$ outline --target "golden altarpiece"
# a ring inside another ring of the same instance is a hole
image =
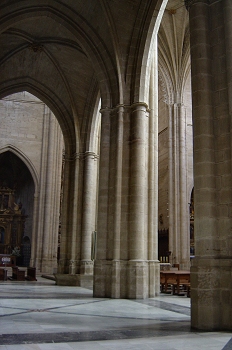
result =
[[[22,203],[16,204],[14,198],[15,200],[14,190],[7,187],[0,187],[0,254],[12,254],[12,251],[16,248],[19,252],[21,249],[22,241],[24,233],[24,229],[26,217],[22,212]]]

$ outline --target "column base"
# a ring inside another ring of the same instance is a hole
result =
[[[83,275],[93,275],[93,261],[91,260],[81,260],[80,270],[80,274]]]
[[[41,262],[41,270],[40,268],[41,273],[46,274],[52,274],[57,271],[57,260],[55,259],[43,259]]]
[[[56,284],[60,286],[77,286],[93,290],[93,275],[88,275],[72,274],[54,274],[55,278]]]
[[[94,297],[124,298],[137,299],[143,299],[156,296],[159,294],[160,287],[159,280],[160,282],[159,261],[129,260],[131,261],[114,260],[110,261],[106,260],[96,260],[94,266],[94,282],[93,293]]]
[[[191,324],[192,328],[196,329],[209,331],[224,330],[232,331],[232,320],[231,316],[232,304],[232,259],[201,258],[195,257],[193,260],[191,270]]]
[[[60,259],[58,263],[57,273],[62,274],[68,274],[69,272],[69,260],[67,259]]]

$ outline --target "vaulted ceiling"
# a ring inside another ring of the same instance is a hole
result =
[[[90,119],[100,90],[102,107],[113,107],[120,103],[130,104],[134,102],[135,90],[137,86],[136,77],[140,74],[144,50],[149,33],[151,22],[156,17],[162,1],[158,0],[126,0],[122,1],[114,0],[93,0],[89,1],[79,0],[2,0],[0,6],[0,97],[23,90],[33,93],[47,104],[55,114],[62,128],[65,140],[69,140],[70,148],[76,149],[76,132],[82,133],[82,125],[88,125],[84,119]],[[183,0],[175,0],[180,4]]]

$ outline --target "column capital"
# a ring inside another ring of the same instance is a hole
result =
[[[80,153],[67,154],[67,153],[63,155],[64,161],[66,162],[70,162],[75,161],[75,160],[80,158]]]
[[[86,153],[82,153],[82,159],[85,160],[86,158],[90,158],[95,160],[99,158],[99,154],[98,156],[96,153],[89,151],[84,152]]]
[[[134,102],[131,106],[131,108],[134,110],[143,108],[141,109],[144,109],[145,111],[149,111],[148,106],[145,102]]]
[[[112,112],[112,108],[110,107],[106,107],[108,106],[104,107],[101,107],[100,111],[98,111],[102,114],[106,112],[111,113]]]
[[[95,153],[90,151],[85,151],[87,152],[74,153],[71,155],[66,154],[64,157],[64,160],[68,162],[72,162],[78,159],[78,160],[82,161],[86,159],[87,158],[98,159],[99,157],[100,156]]]

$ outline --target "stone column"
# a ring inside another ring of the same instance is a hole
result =
[[[58,267],[58,273],[61,274],[68,273],[68,269],[69,263],[67,253],[68,248],[69,250],[69,242],[70,238],[69,233],[71,231],[70,205],[69,207],[70,200],[69,196],[71,191],[70,187],[72,164],[75,160],[66,153],[63,156],[63,160],[62,189],[61,212],[61,225],[60,248],[60,257]]]
[[[42,247],[41,268],[44,273],[53,273],[57,265],[57,256],[56,252],[58,244],[58,222],[60,198],[60,185],[57,189],[56,183],[57,181],[57,177],[59,177],[58,181],[60,184],[61,170],[62,153],[57,154],[57,150],[60,150],[59,146],[61,142],[58,137],[57,132],[58,125],[56,121],[54,116],[50,112],[49,121],[49,126],[47,154],[47,162],[45,165],[45,169],[46,175],[44,187],[45,194],[44,211],[44,221],[43,232]]]
[[[52,226],[53,225],[51,241],[51,254],[52,258],[53,272],[56,273],[58,269],[57,259],[58,247],[58,241],[59,229],[61,213],[61,191],[62,171],[63,159],[64,143],[63,136],[62,132],[58,123],[56,121],[55,126],[55,138],[56,142],[54,146],[55,151],[54,151],[56,174],[54,178],[53,190],[54,213]]]
[[[58,269],[58,273],[55,275],[57,285],[80,285],[79,277],[80,271],[80,262],[81,240],[80,228],[81,216],[81,211],[79,210],[81,201],[79,190],[80,162],[81,155],[76,153],[71,155],[67,154],[65,156],[65,160],[63,182],[63,192],[61,226],[60,258]]]
[[[33,220],[32,233],[31,252],[30,266],[32,267],[36,267],[36,249],[37,235],[38,217],[38,200],[39,196],[38,192],[35,192],[34,196],[33,211]]]
[[[132,105],[131,118],[130,160],[130,200],[129,243],[129,278],[128,282],[129,286],[128,298],[144,298],[148,297],[148,273],[147,262],[145,254],[145,239],[148,239],[145,235],[145,207],[146,189],[147,189],[145,180],[146,176],[146,145],[148,136],[146,132],[146,125],[148,116],[147,105],[144,103],[139,103]]]
[[[79,224],[81,216],[78,217],[79,189],[79,182],[80,164],[80,160],[81,154],[75,154],[74,157],[75,158],[72,163],[71,175],[71,180],[69,180],[69,184],[72,190],[70,198],[68,198],[69,203],[70,217],[71,221],[70,226],[69,236],[68,238],[66,233],[66,239],[69,238],[69,275],[74,275],[80,272],[79,270],[80,252],[80,244],[81,246],[80,236],[78,233]]]
[[[81,275],[93,275],[93,261],[91,257],[92,239],[92,234],[95,229],[95,222],[96,200],[96,176],[97,160],[98,156],[92,152],[85,152],[84,157],[84,181],[83,206],[82,229],[81,257],[81,264],[80,271]]]
[[[154,56],[151,68],[150,78],[149,101],[150,110],[149,119],[149,146],[148,169],[148,250],[149,272],[149,297],[154,297],[160,293],[160,265],[158,259],[158,80],[157,43],[156,41]]]
[[[194,328],[205,330],[232,330],[231,311],[231,293],[232,289],[231,276],[232,267],[231,258],[231,212],[231,155],[231,144],[229,139],[230,121],[228,109],[228,97],[229,87],[228,80],[231,84],[231,75],[224,71],[230,66],[225,65],[226,61],[225,47],[231,47],[231,37],[227,43],[227,26],[231,21],[231,16],[227,18],[227,12],[231,14],[231,4],[226,1],[189,1],[190,30],[192,77],[193,111],[194,137],[194,222],[196,255],[191,270],[191,323]]]
[[[169,197],[168,205],[169,227],[169,249],[171,252],[171,263],[179,263],[181,269],[190,269],[190,249],[189,226],[188,195],[187,197],[187,178],[188,174],[187,163],[186,125],[185,106],[180,103],[174,103],[169,106],[169,188],[168,199]]]
[[[226,182],[228,190],[230,190],[230,198],[230,204],[227,206],[230,208],[229,212],[227,216],[227,226],[224,232],[224,237],[222,247],[223,247],[225,260],[223,266],[224,264],[224,273],[222,277],[224,282],[225,282],[222,286],[223,312],[222,310],[221,314],[223,314],[222,327],[226,329],[232,330],[232,319],[231,315],[232,303],[232,252],[232,235],[231,231],[232,209],[232,191],[231,187],[232,149],[232,2],[228,0],[225,0],[223,4],[224,6],[223,10],[225,27],[225,45],[226,67],[227,91],[228,93],[228,117],[230,132],[230,167],[228,167],[227,176]],[[227,101],[224,101],[225,104]]]
[[[111,116],[111,174],[110,178],[113,186],[112,195],[110,203],[111,210],[110,211],[111,223],[110,228],[113,234],[112,237],[112,264],[111,277],[112,275],[111,284],[111,297],[116,298],[120,298],[121,292],[121,285],[122,279],[121,272],[123,268],[121,258],[121,229],[122,207],[121,209],[123,195],[122,190],[122,181],[123,159],[123,134],[124,128],[123,124],[124,120],[124,106],[118,105],[114,110]]]
[[[93,292],[95,297],[106,297],[106,284],[107,268],[108,264],[106,258],[107,260],[107,243],[109,232],[108,214],[109,196],[109,181],[110,159],[110,115],[111,111],[108,107],[100,111],[102,116],[101,119],[101,133],[100,148],[99,171],[99,181],[98,204],[97,238],[97,246],[96,259],[94,263],[94,279]]]
[[[44,105],[43,128],[42,142],[41,153],[40,167],[39,188],[39,194],[37,210],[38,215],[37,216],[37,233],[36,231],[35,262],[36,268],[41,271],[42,267],[42,252],[43,238],[45,214],[44,209],[45,205],[46,193],[46,170],[48,151],[48,143],[49,127],[50,111],[48,107]]]
[[[174,133],[175,127],[174,129],[173,114],[173,105],[170,103],[168,111],[168,193],[167,214],[169,225],[169,251],[171,252],[170,261],[173,265],[176,261],[175,260],[177,255],[176,244],[176,238],[177,240],[176,234],[177,230],[176,227],[177,223],[175,219],[175,212],[176,208],[175,203],[175,189],[173,176],[174,172],[175,157],[175,153],[173,151],[174,137]]]
[[[191,59],[192,71],[192,85],[194,140],[194,209],[195,213],[194,218],[195,248],[195,257],[191,271],[191,323],[194,328],[205,329],[213,329],[218,306],[217,293],[212,283],[216,270],[211,266],[217,247],[217,241],[216,236],[217,230],[215,200],[216,193],[215,184],[214,132],[213,127],[213,109],[212,96],[213,88],[212,83],[210,34],[210,9],[208,3],[202,0],[193,3],[190,7],[189,13],[190,19]]]
[[[189,211],[188,204],[189,200],[187,194],[187,178],[188,174],[187,159],[187,154],[186,131],[186,109],[183,104],[179,104],[178,107],[179,131],[179,204],[180,208],[179,212],[180,214],[179,218],[180,224],[180,236],[179,259],[180,267],[184,270],[190,270],[190,234],[189,215]]]
[[[226,48],[225,46],[226,52],[226,72],[227,78],[228,92],[229,112],[231,119],[232,117],[232,16],[232,4],[230,0],[225,0],[224,5],[224,11],[225,31],[225,42]],[[232,124],[231,126],[231,134],[232,132]],[[231,143],[232,141],[232,134],[231,136]]]

